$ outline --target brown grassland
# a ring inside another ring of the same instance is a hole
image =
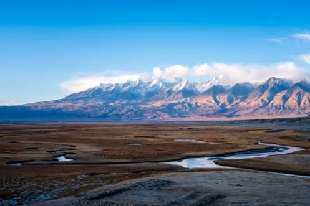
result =
[[[0,199],[10,199],[17,196],[26,199],[30,196],[34,196],[43,192],[54,191],[61,185],[61,191],[47,199],[53,199],[74,194],[101,186],[132,179],[172,172],[190,172],[199,170],[191,170],[177,166],[159,163],[163,161],[176,160],[188,157],[203,156],[230,153],[252,149],[264,148],[265,146],[257,145],[257,141],[293,146],[303,147],[305,150],[293,154],[243,160],[219,160],[219,164],[224,165],[305,175],[310,175],[310,163],[309,159],[310,149],[310,140],[305,138],[309,133],[290,130],[266,133],[267,129],[261,128],[240,128],[236,126],[221,126],[210,123],[163,123],[141,124],[105,123],[27,123],[23,124],[0,124],[0,180],[1,186]],[[174,139],[193,139],[206,142],[204,143],[178,142]],[[69,162],[58,162],[57,157],[61,155],[74,160]],[[24,190],[19,188],[24,184],[28,184],[27,194],[21,194]],[[23,166],[11,166],[8,164],[17,162],[23,162]],[[199,169],[207,172],[216,169]],[[142,145],[128,145],[133,143]]]

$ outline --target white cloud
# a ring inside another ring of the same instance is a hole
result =
[[[162,78],[163,74],[163,71],[158,67],[154,67],[153,70],[153,76],[156,78]]]
[[[306,40],[310,40],[310,33],[299,33],[297,34],[293,34],[292,37],[301,39]]]
[[[169,81],[175,81],[176,78],[191,78],[205,76],[207,77],[224,75],[231,79],[231,83],[248,82],[262,82],[271,77],[285,78],[297,81],[306,78],[310,78],[310,73],[304,69],[299,67],[293,62],[285,62],[269,66],[263,65],[254,65],[230,64],[218,62],[215,62],[211,64],[207,64],[197,65],[193,67],[182,66],[180,65],[175,65],[162,69],[158,67],[153,68],[153,78],[162,78]],[[102,83],[122,83],[127,81],[140,79],[144,81],[151,81],[151,75],[143,74],[129,74],[119,71],[111,71],[98,75],[85,75],[78,77],[72,78],[59,84],[60,87],[67,93],[83,91],[93,87],[98,86]],[[310,54],[299,56],[305,61],[310,61]]]
[[[74,77],[70,79],[59,84],[59,85],[66,93],[70,93],[83,91],[93,87],[98,86],[102,83],[123,83],[129,80],[134,80],[141,79],[145,81],[150,81],[151,79],[150,75],[144,74],[127,74],[121,71],[109,70],[103,74],[97,75],[85,75],[81,77]],[[184,66],[178,65],[173,65],[162,70],[158,67],[153,68],[153,78],[162,78],[171,81],[175,81],[175,78],[185,78],[188,74],[189,68]]]
[[[145,75],[141,74],[121,74],[117,76],[93,75],[84,77],[76,77],[64,82],[60,83],[60,87],[67,93],[77,92],[86,90],[92,87],[99,86],[100,83],[121,83],[125,82],[129,80],[146,79],[150,78],[149,77]]]
[[[10,100],[0,100],[0,106],[6,106],[19,105],[24,104],[22,102],[18,102]]]
[[[267,41],[272,42],[279,44],[284,44],[284,38],[274,38],[272,39],[266,39]]]
[[[202,64],[204,65],[198,65],[193,67],[194,75],[197,76],[212,75],[218,75],[217,72],[218,71],[215,71],[213,67],[212,67],[207,64]]]
[[[227,76],[234,82],[262,82],[271,77],[285,78],[295,80],[299,80],[306,77],[309,77],[309,72],[306,72],[304,69],[297,67],[295,63],[291,62],[286,62],[271,66],[257,65],[228,64],[224,63],[215,62],[211,65],[207,65],[207,64],[195,66],[193,69],[193,74],[196,76],[200,76],[209,75],[214,76],[223,75]]]
[[[299,58],[305,62],[310,64],[310,53],[302,55],[300,55]]]
[[[171,81],[175,81],[175,78],[184,78],[188,75],[189,71],[189,68],[185,66],[178,65],[174,65],[169,67],[168,67],[163,70],[162,71],[159,67],[155,67],[153,70],[153,76],[157,78],[162,78]]]

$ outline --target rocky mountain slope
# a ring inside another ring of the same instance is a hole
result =
[[[97,87],[88,89],[88,90],[72,94],[60,100],[42,102],[27,104],[22,106],[0,107],[0,114],[3,118],[7,116],[26,117],[87,117],[121,119],[166,119],[179,118],[206,119],[210,118],[251,117],[281,116],[294,115],[307,115],[310,111],[310,83],[306,80],[295,83],[288,80],[272,77],[259,85],[255,85],[250,83],[238,83],[231,86],[231,81],[225,77],[221,76],[202,83],[192,83],[186,80],[180,79],[172,83],[157,79],[150,82],[144,82],[140,80],[122,83],[108,84],[101,84]]]

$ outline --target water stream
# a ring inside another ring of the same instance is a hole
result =
[[[126,145],[135,146],[139,146],[143,144],[139,143],[129,143]]]
[[[29,161],[23,161],[17,162],[7,163],[8,165],[13,166],[22,166],[24,163],[29,162],[35,162],[35,160],[31,160]],[[63,155],[56,157],[58,159],[56,160],[60,162],[73,161],[73,159],[67,158],[64,156],[66,155]]]
[[[213,161],[223,159],[247,159],[261,157],[267,157],[272,155],[289,154],[295,152],[304,150],[304,148],[287,146],[275,144],[270,144],[258,142],[257,144],[266,146],[269,148],[261,149],[254,149],[246,151],[239,152],[220,155],[207,156],[203,157],[197,157],[187,158],[180,160],[176,161],[162,162],[164,164],[169,164],[182,166],[182,167],[191,169],[198,168],[227,168],[242,169],[244,168],[232,167],[220,166]],[[61,162],[69,161],[73,161],[73,159],[67,158],[63,155],[58,157],[57,156],[57,160]],[[304,177],[308,176],[301,176],[297,175],[274,172],[263,171],[265,172],[283,175],[289,176]],[[14,166],[20,166],[25,162],[16,162],[8,164]],[[136,143],[132,143],[128,145],[141,145]],[[190,143],[194,141],[187,139]],[[253,171],[261,171],[259,170],[251,170]],[[252,169],[245,169],[250,170]]]
[[[73,161],[73,159],[67,158],[66,159],[65,155],[64,155],[57,157],[58,161],[62,162],[67,161]]]
[[[196,168],[226,168],[228,167],[221,166],[215,163],[214,160],[225,159],[247,159],[259,157],[266,157],[272,155],[287,154],[299,151],[304,150],[303,148],[286,146],[274,144],[269,144],[258,142],[258,144],[268,146],[268,148],[264,149],[254,149],[246,151],[227,154],[222,155],[218,155],[203,157],[186,158],[178,161],[162,162],[166,164],[178,165],[187,168],[191,169]]]
[[[181,142],[185,142],[198,143],[206,143],[203,141],[198,141],[194,139],[176,139],[173,141]]]

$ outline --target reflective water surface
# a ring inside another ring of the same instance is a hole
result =
[[[8,165],[15,166],[21,166],[23,164],[21,163],[11,163]]]
[[[271,155],[286,154],[292,153],[298,151],[304,150],[304,149],[297,147],[293,147],[274,144],[269,144],[258,142],[258,144],[268,146],[268,148],[264,149],[254,149],[242,152],[231,153],[229,154],[211,156],[205,157],[201,157],[187,158],[182,160],[176,161],[164,162],[165,164],[169,164],[178,165],[187,168],[191,169],[196,168],[225,168],[225,167],[218,165],[214,163],[214,160],[225,159],[246,159],[260,157],[266,157]]]
[[[186,142],[199,143],[206,143],[203,141],[198,141],[194,139],[174,139],[174,141],[182,142]]]
[[[143,145],[140,143],[128,143],[130,144],[126,144],[129,145],[134,146]]]
[[[58,161],[62,162],[65,161],[73,161],[73,159],[67,158],[66,159],[65,155],[57,157]]]

